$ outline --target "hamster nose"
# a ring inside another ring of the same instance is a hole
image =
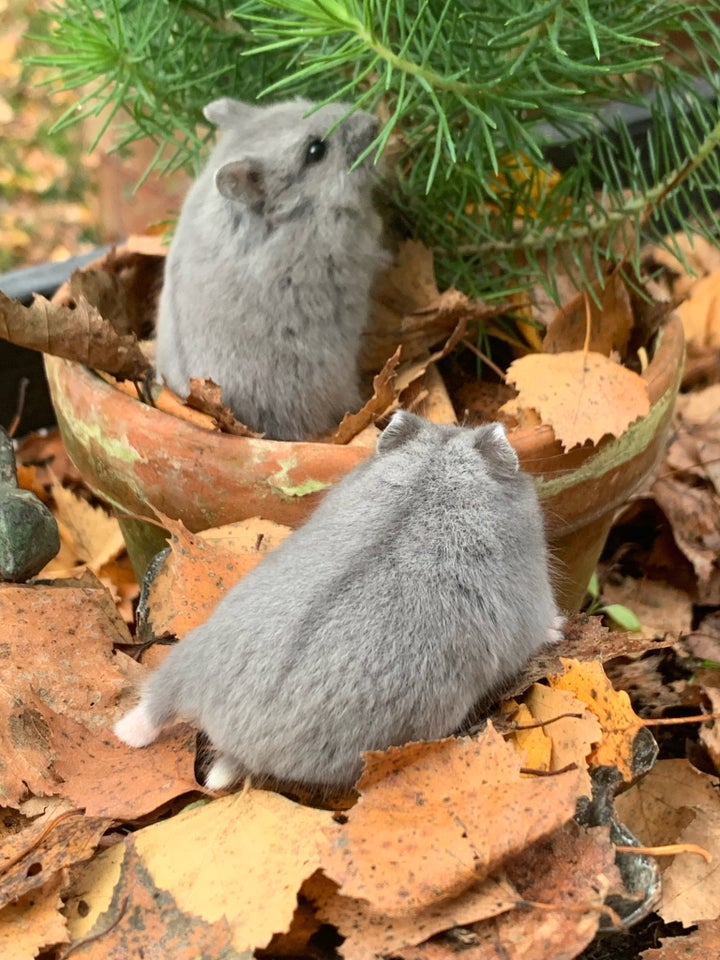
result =
[[[347,119],[342,128],[343,136],[349,159],[354,160],[367,148],[377,135],[379,128],[379,121],[373,116],[364,112],[357,112]]]

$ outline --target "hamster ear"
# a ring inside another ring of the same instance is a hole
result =
[[[217,170],[214,177],[216,186],[220,194],[228,199],[241,202],[249,206],[255,206],[264,201],[265,195],[263,184],[262,168],[259,163],[248,160],[242,161],[232,161],[225,164]]]
[[[392,417],[388,425],[377,440],[377,453],[383,454],[404,444],[416,436],[420,431],[424,423],[423,419],[407,411],[399,410]]]
[[[208,103],[203,109],[204,115],[208,121],[221,128],[236,125],[249,117],[257,109],[254,105],[227,97],[223,97]]]
[[[473,444],[480,454],[485,457],[507,474],[516,474],[519,469],[519,460],[516,452],[508,440],[505,429],[501,423],[495,422],[478,428],[474,431]]]

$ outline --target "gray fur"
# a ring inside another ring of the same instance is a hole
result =
[[[444,737],[457,729],[476,703],[521,669],[555,634],[557,610],[552,595],[541,512],[531,478],[518,469],[518,461],[499,423],[475,429],[434,425],[404,411],[396,414],[378,442],[377,452],[329,492],[311,519],[227,593],[207,622],[184,637],[146,683],[140,705],[116,725],[118,736],[137,747],[152,741],[163,726],[183,717],[205,731],[222,756],[211,785],[223,786],[243,774],[328,786],[349,786],[361,771],[360,752],[409,741]]]
[[[173,390],[185,397],[190,377],[211,378],[221,386],[223,399],[242,422],[274,439],[303,439],[332,429],[347,411],[361,406],[357,359],[361,334],[368,321],[371,281],[386,258],[381,246],[381,221],[372,204],[373,173],[370,158],[349,169],[378,132],[376,119],[358,110],[326,137],[326,155],[318,162],[307,162],[308,144],[322,139],[347,110],[347,104],[329,104],[304,117],[313,104],[301,99],[260,107],[226,98],[208,104],[204,114],[221,128],[221,137],[186,198],[168,256],[158,318],[157,370]]]

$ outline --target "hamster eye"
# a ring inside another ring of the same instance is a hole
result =
[[[327,145],[325,141],[317,139],[319,140],[314,140],[308,145],[305,156],[305,160],[306,164],[318,163],[325,157],[327,150]]]

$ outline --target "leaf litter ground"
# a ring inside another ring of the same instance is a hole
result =
[[[701,280],[690,280],[682,266],[657,250],[677,295],[690,294],[680,308],[689,343],[686,374],[668,455],[653,479],[617,520],[601,570],[605,603],[622,603],[636,610],[644,627],[640,635],[611,634],[595,619],[573,618],[561,647],[531,664],[489,726],[468,738],[398,748],[369,757],[357,797],[338,799],[336,813],[275,792],[248,788],[224,797],[211,796],[195,781],[196,735],[178,727],[147,751],[130,751],[115,740],[109,727],[132,701],[138,680],[164,656],[166,635],[179,636],[205,616],[219,595],[285,536],[288,530],[257,521],[195,536],[172,523],[172,550],[145,599],[140,630],[134,626],[138,592],[115,521],[83,488],[56,437],[25,439],[19,453],[21,483],[51,503],[60,523],[63,549],[35,585],[0,587],[0,720],[2,808],[0,858],[0,957],[138,958],[160,943],[163,956],[232,958],[263,948],[277,956],[420,957],[598,958],[717,956],[720,926],[713,861],[688,852],[661,858],[663,898],[632,933],[614,932],[610,908],[624,888],[607,805],[598,817],[572,817],[607,774],[628,785],[642,765],[643,734],[653,729],[661,754],[648,774],[621,794],[616,808],[644,845],[694,844],[718,855],[720,735],[715,721],[684,723],[682,718],[720,710],[719,442],[720,260],[700,241],[684,251]],[[32,198],[67,175],[74,162],[29,147],[7,167],[15,212],[0,207],[0,234],[18,262],[75,252],[92,216],[80,203],[55,209]],[[417,306],[435,301],[435,311],[401,333],[417,355],[444,335],[462,336],[469,305],[454,291],[440,299],[422,250],[408,248],[381,295],[378,309],[393,318],[412,274]],[[88,359],[109,330],[82,297],[88,291],[95,306],[110,301],[127,260],[75,290],[78,360]],[[598,422],[578,426],[576,415],[537,393],[537,378],[523,370],[524,386],[512,404],[516,417],[530,423],[538,407],[569,445],[607,429]],[[427,361],[385,366],[366,414],[338,431],[343,443],[382,409],[411,400]],[[14,97],[0,101],[6,145],[45,122],[39,91],[32,111],[18,111]],[[614,319],[607,343],[589,345],[601,353],[626,350],[626,287],[612,283],[606,289]],[[199,384],[197,422],[241,434],[246,428],[227,418],[213,384]],[[145,369],[122,318],[112,317],[119,332],[114,359],[103,358],[120,376]],[[386,335],[368,339],[365,369],[376,372],[393,352],[397,332],[385,323]],[[583,348],[587,302],[567,305],[562,335]],[[6,81],[21,82],[12,62],[22,29],[4,30]],[[27,315],[5,304],[0,322],[32,331]],[[43,305],[30,314],[41,338],[49,333]],[[547,337],[540,365],[556,364],[554,340]],[[146,282],[151,261],[134,260],[137,283]],[[599,372],[602,382],[624,369],[607,361]],[[624,415],[629,423],[643,407],[640,396]],[[680,719],[680,726],[654,728],[653,719]]]
[[[334,949],[350,960],[381,955],[446,958],[461,949],[477,957],[555,958],[623,956],[652,924],[656,938],[643,957],[673,957],[681,942],[696,951],[715,941],[720,906],[714,893],[720,826],[716,721],[660,729],[661,757],[637,783],[639,738],[655,719],[711,713],[720,707],[720,618],[717,611],[717,385],[709,384],[681,397],[667,459],[617,522],[601,570],[607,601],[634,606],[644,626],[640,635],[610,633],[593,618],[575,617],[560,648],[531,665],[493,721],[470,737],[404,746],[368,756],[356,797],[340,798],[335,809],[249,786],[225,797],[210,796],[195,779],[196,736],[189,728],[177,727],[146,751],[132,751],[116,741],[109,727],[132,701],[139,678],[164,655],[163,636],[180,635],[205,618],[216,598],[287,535],[287,529],[256,520],[196,535],[163,517],[173,536],[169,555],[147,592],[142,631],[131,630],[137,587],[128,576],[115,521],[84,492],[55,438],[29,438],[19,447],[20,480],[54,505],[63,533],[63,551],[36,584],[0,586],[5,635],[0,663],[3,815],[0,869],[0,943],[8,957],[137,957],[156,939],[172,957],[234,957],[265,948],[272,954],[326,956]],[[573,819],[600,776],[607,770],[629,785],[615,803],[621,819],[648,847],[685,844],[685,852],[659,858],[664,890],[651,915],[631,933],[613,932],[613,901],[624,892],[609,824]],[[706,321],[696,348],[712,351],[713,321]],[[692,846],[714,855],[708,863]]]

